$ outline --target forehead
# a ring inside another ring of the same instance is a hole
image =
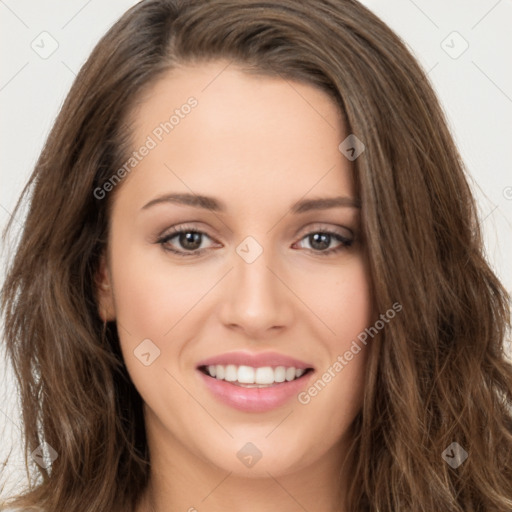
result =
[[[171,70],[148,89],[140,99],[132,113],[134,151],[145,146],[150,148],[131,170],[122,187],[138,205],[153,195],[168,192],[187,192],[225,197],[227,202],[267,204],[286,201],[287,196],[293,202],[306,195],[354,195],[350,162],[340,153],[338,146],[346,136],[340,112],[335,102],[324,92],[313,86],[279,78],[250,74],[223,60],[192,66],[186,66]]]

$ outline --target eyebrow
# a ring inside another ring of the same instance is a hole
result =
[[[143,211],[155,205],[168,203],[191,206],[198,208],[207,209],[216,212],[226,212],[227,210],[225,203],[213,197],[186,193],[172,193],[156,197],[142,207]],[[310,211],[328,209],[338,207],[342,207],[361,208],[360,201],[346,196],[333,197],[309,199],[302,199],[298,201],[291,206],[291,214],[297,214],[304,213]]]

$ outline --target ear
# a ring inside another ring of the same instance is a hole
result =
[[[98,307],[98,311],[100,316],[104,322],[115,320],[115,311],[111,277],[106,260],[106,256],[104,252],[101,256],[96,277],[96,291]]]

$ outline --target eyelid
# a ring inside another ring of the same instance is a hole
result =
[[[310,234],[312,232],[327,232],[339,234],[341,236],[346,237],[342,231],[342,230],[346,230],[352,238],[355,238],[355,234],[353,230],[345,226],[333,225],[329,225],[328,223],[314,222],[316,223],[309,224],[305,227],[300,229],[295,236],[299,236],[300,233],[304,233],[304,235]]]
[[[163,238],[168,236],[174,234],[185,231],[191,231],[204,233],[208,234],[203,230],[205,229],[191,223],[181,223],[183,224],[178,224],[165,229],[157,238]]]

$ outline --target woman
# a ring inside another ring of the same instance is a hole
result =
[[[74,83],[27,187],[32,194],[24,231],[3,289],[7,348],[20,383],[27,448],[42,479],[10,505],[56,511],[267,510],[271,505],[285,511],[500,511],[512,508],[512,368],[503,351],[509,320],[508,295],[484,259],[474,202],[439,104],[424,74],[395,34],[356,1],[323,0],[266,2],[148,0],[129,10],[98,44]]]

